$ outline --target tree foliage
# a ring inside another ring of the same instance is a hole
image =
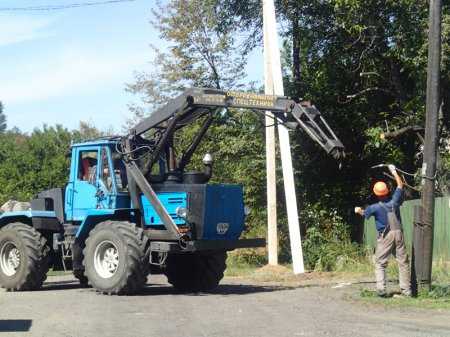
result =
[[[372,165],[385,162],[394,163],[408,171],[416,172],[421,163],[421,132],[407,132],[398,137],[381,139],[381,135],[408,126],[423,126],[424,122],[426,81],[428,4],[422,1],[406,0],[397,1],[359,0],[333,0],[329,1],[277,0],[276,5],[283,45],[283,71],[286,95],[311,99],[320,110],[346,146],[347,158],[341,171],[326,155],[317,151],[317,146],[301,133],[293,133],[292,144],[300,205],[313,205],[333,213],[334,208],[349,223],[361,226],[351,212],[353,205],[367,202],[371,184],[375,179],[384,178],[380,172],[369,170]],[[241,78],[242,60],[253,48],[262,44],[262,2],[255,0],[238,0],[180,1],[169,1],[157,14],[156,26],[161,33],[160,37],[172,45],[167,52],[158,54],[157,61],[160,66],[157,74],[140,74],[131,90],[144,96],[144,103],[159,103],[184,87],[193,85],[226,87],[234,85],[215,74],[226,73],[232,78]],[[248,160],[240,162],[234,161],[229,167],[216,170],[216,179],[221,180],[227,177],[226,172],[236,172],[235,179],[246,184],[259,183],[264,185],[263,129],[253,130],[250,124],[236,126],[236,131],[228,122],[220,129],[214,130],[218,134],[244,138],[259,132],[253,146],[262,152]],[[450,85],[450,22],[449,3],[444,1],[443,21],[442,97],[441,140],[448,138]],[[216,67],[203,66],[205,50],[225,55],[227,50],[234,55],[228,64],[215,63]],[[210,40],[199,49],[192,39],[216,36],[220,34],[228,41],[218,50]],[[259,179],[240,179],[255,163],[255,157],[260,159],[253,173],[259,175]],[[264,188],[258,188],[259,197],[255,203],[259,209],[265,208]],[[442,167],[448,163],[448,143],[442,142]],[[221,153],[232,141],[228,140],[218,146],[217,151]],[[238,50],[232,36],[240,36]],[[304,223],[303,232],[310,224]],[[284,201],[280,195],[280,207]],[[410,197],[417,196],[411,191]],[[260,218],[258,224],[265,222]]]
[[[41,129],[35,129],[30,134],[22,133],[19,129],[9,130],[0,134],[0,187],[0,204],[12,199],[23,201],[28,201],[37,193],[43,190],[55,187],[63,187],[68,180],[70,159],[69,155],[71,143],[85,140],[102,135],[100,131],[86,123],[80,122],[80,129],[70,131],[59,125],[53,127],[45,126]]]
[[[281,22],[280,31],[284,45],[284,60],[285,90],[287,95],[311,99],[322,112],[346,146],[348,155],[342,171],[338,174],[325,156],[318,154],[314,146],[300,135],[293,139],[297,169],[297,181],[301,190],[306,190],[305,200],[313,203],[320,202],[326,207],[337,207],[347,220],[352,218],[350,214],[351,206],[365,199],[369,193],[371,182],[376,178],[386,178],[379,172],[369,170],[372,165],[384,162],[391,162],[411,172],[416,172],[421,164],[421,132],[409,132],[395,138],[380,139],[380,135],[407,126],[424,126],[426,79],[428,10],[427,2],[409,0],[380,2],[376,0],[362,1],[356,0],[308,1],[278,0],[277,13]],[[442,88],[441,140],[448,138],[450,77],[449,67],[450,29],[449,2],[444,2],[443,15],[443,45],[441,78]],[[253,20],[247,14],[242,17],[242,29],[248,29],[248,21],[259,22],[260,12],[255,11]],[[255,1],[230,1],[234,7],[255,5]],[[442,144],[442,156],[448,156],[448,149]],[[254,29],[261,32],[261,25],[253,25]],[[418,195],[410,191],[412,196]]]
[[[244,75],[245,55],[239,52],[239,45],[232,31],[221,28],[221,23],[224,19],[222,15],[222,10],[219,2],[212,0],[178,0],[165,3],[157,2],[157,8],[153,10],[154,20],[152,24],[159,32],[159,36],[168,43],[168,47],[163,49],[156,46],[151,46],[156,55],[153,64],[153,71],[149,73],[141,72],[136,75],[136,81],[126,87],[130,92],[140,95],[144,105],[133,105],[131,109],[134,115],[130,122],[138,120],[154,108],[180,92],[185,87],[192,87],[232,88],[241,86]]]

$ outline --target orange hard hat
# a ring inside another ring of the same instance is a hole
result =
[[[373,191],[375,195],[381,197],[385,196],[389,194],[389,190],[385,182],[381,181],[377,182],[376,182],[373,188]]]

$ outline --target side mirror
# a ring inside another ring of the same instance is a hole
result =
[[[203,161],[204,165],[208,165],[206,166],[212,165],[213,161],[213,158],[211,154],[208,153],[207,152],[203,158]]]

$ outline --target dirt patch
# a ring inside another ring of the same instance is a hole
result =
[[[237,275],[231,278],[241,279],[246,278],[258,283],[273,284],[289,286],[331,286],[342,283],[358,283],[362,281],[372,281],[372,278],[366,274],[361,273],[339,272],[330,272],[308,271],[302,274],[295,275],[292,270],[292,269],[286,266],[279,265],[277,266],[267,265],[262,267],[254,269],[252,272],[242,276]]]
[[[287,275],[287,274],[291,275],[293,273],[292,272],[288,267],[280,265],[275,265],[277,266],[271,265],[266,265],[257,269],[256,269],[255,273],[258,274],[270,274]]]

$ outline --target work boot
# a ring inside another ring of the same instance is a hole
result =
[[[411,297],[412,295],[412,294],[411,290],[402,290],[402,295],[406,297]]]
[[[397,298],[408,298],[412,296],[411,291],[409,290],[402,290],[400,294],[396,294],[392,297]]]

